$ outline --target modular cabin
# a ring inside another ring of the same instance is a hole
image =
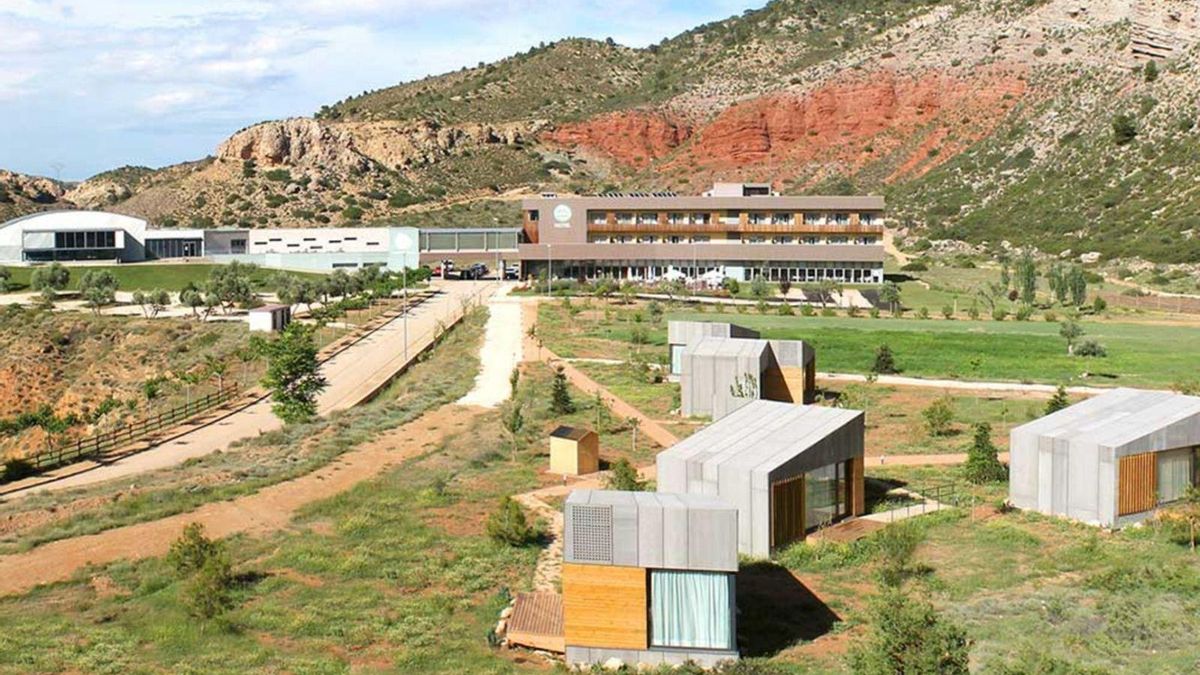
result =
[[[1167,392],[1122,388],[1097,396],[1013,429],[1010,435],[1010,500],[1015,507],[1108,527],[1120,527],[1144,519],[1161,506],[1180,500],[1190,488],[1197,485],[1198,455],[1200,451],[1200,398]]]
[[[738,517],[735,509],[725,502],[703,495],[677,495],[661,493],[578,490],[571,493],[564,506],[564,563],[562,577],[564,639],[567,665],[605,664],[614,658],[629,666],[695,663],[710,666],[739,658],[736,643],[736,590]]]
[[[661,492],[713,496],[734,506],[738,513],[738,551],[746,556],[767,557],[773,551],[805,537],[807,533],[849,516],[862,515],[865,505],[863,469],[865,414],[861,411],[760,400],[752,402],[657,455],[657,486]]]
[[[762,399],[794,403],[811,403],[815,389],[815,354],[811,347],[800,341],[706,337],[690,344],[684,349],[681,358],[681,412],[686,416],[708,416],[717,421],[750,401]]]

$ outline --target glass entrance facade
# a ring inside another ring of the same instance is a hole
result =
[[[199,238],[180,238],[178,239],[148,239],[145,245],[148,257],[158,259],[200,257],[203,253],[203,240]]]

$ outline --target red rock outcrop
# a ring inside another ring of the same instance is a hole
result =
[[[543,135],[542,140],[566,147],[584,148],[598,152],[626,165],[640,167],[650,162],[664,157],[688,140],[692,133],[691,126],[662,114],[643,111],[623,111],[601,115],[582,122],[562,125]]]

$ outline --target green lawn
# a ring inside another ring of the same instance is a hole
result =
[[[1200,358],[1200,331],[1191,327],[1109,322],[1082,322],[1087,338],[1096,339],[1108,349],[1108,358],[1083,358],[1067,356],[1064,340],[1059,335],[1059,324],[1042,321],[1019,322],[919,320],[915,319],[777,316],[692,311],[670,313],[670,320],[728,321],[760,330],[766,338],[802,339],[815,346],[819,371],[865,373],[872,367],[875,349],[886,343],[893,351],[902,374],[923,377],[1164,387],[1181,380],[1195,379]]]
[[[141,263],[109,266],[68,266],[71,276],[68,289],[76,289],[80,278],[86,270],[104,270],[113,273],[119,284],[119,289],[124,291],[162,289],[176,292],[189,283],[199,284],[207,280],[212,269],[220,265],[210,264],[168,264]],[[33,267],[9,267],[15,292],[28,290]],[[258,289],[263,289],[270,278],[278,272],[258,267],[253,273],[252,280]],[[299,276],[320,277],[320,274],[287,272]]]

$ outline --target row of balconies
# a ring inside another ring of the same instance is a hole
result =
[[[732,227],[748,225],[755,226],[882,226],[882,217],[876,214],[842,213],[783,213],[745,212],[734,214],[726,212],[692,212],[688,213],[660,212],[588,212],[588,223],[594,226],[701,226],[710,227],[714,225]]]
[[[614,221],[592,224],[590,231],[600,233],[691,233],[695,232],[710,233],[718,232],[731,233],[774,234],[778,233],[795,234],[809,233],[822,234],[882,234],[884,230],[883,224],[851,224],[841,225],[827,224],[817,225],[801,223],[780,224],[739,222],[734,224],[718,223],[703,224],[637,223],[621,223]]]

